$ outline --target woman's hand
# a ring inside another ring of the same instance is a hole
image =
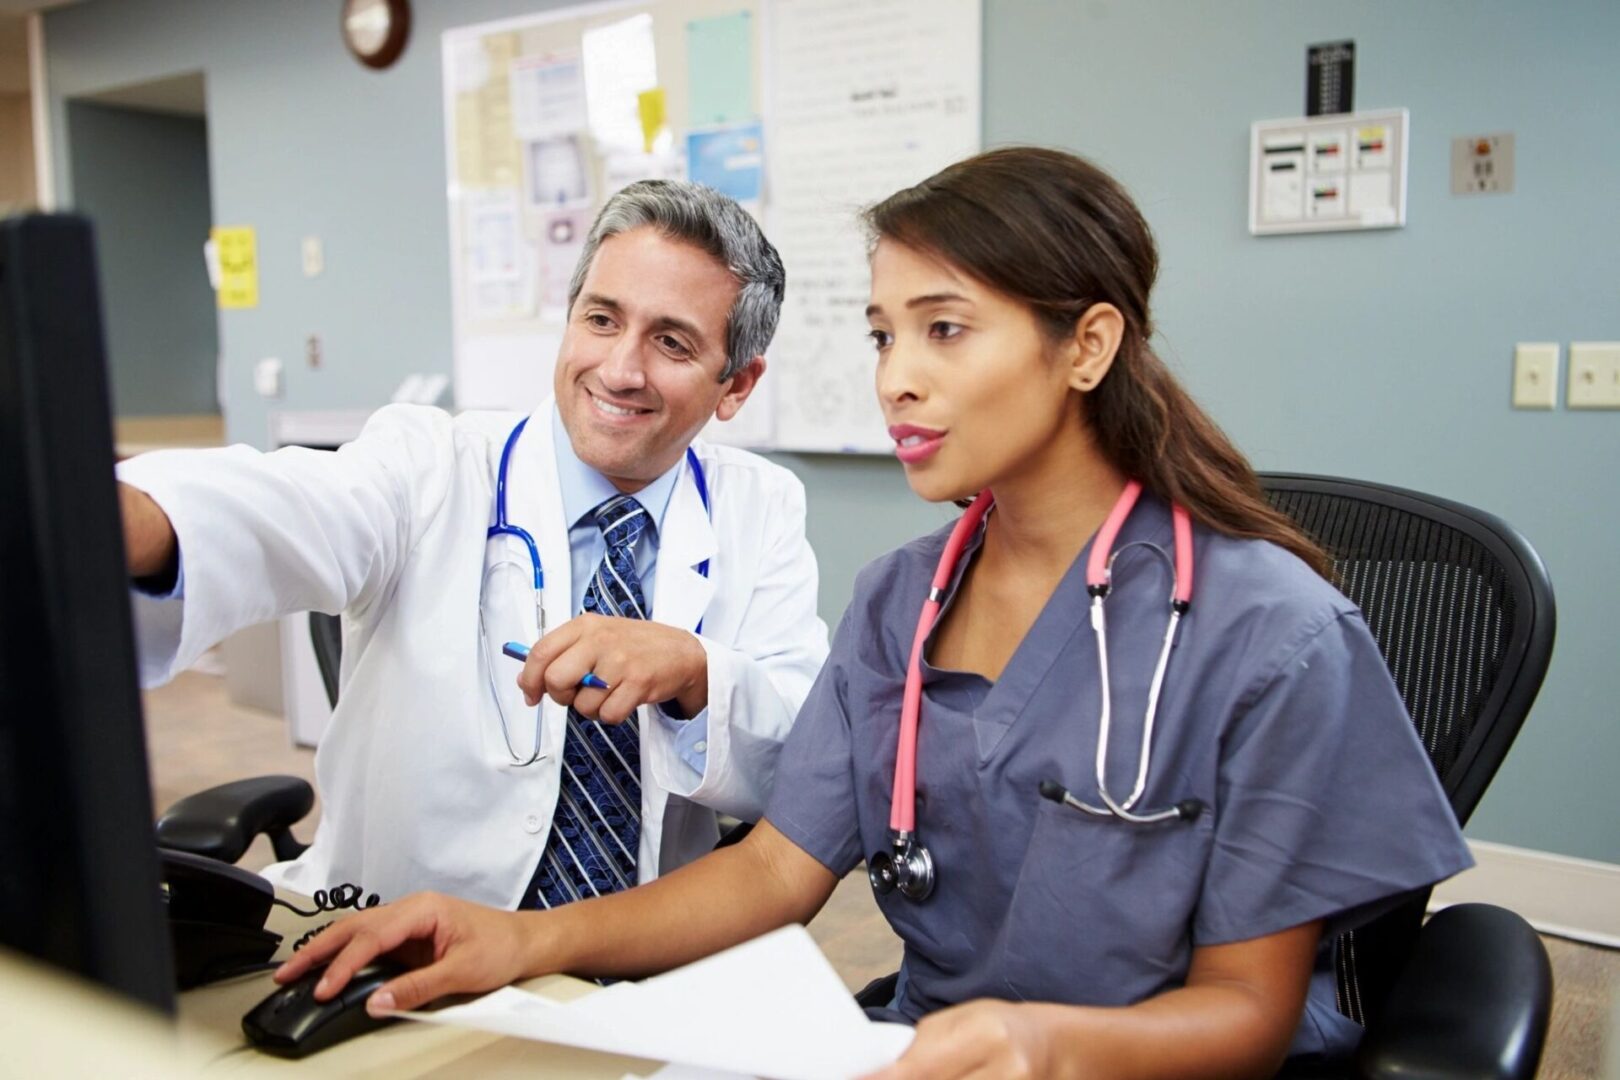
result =
[[[275,972],[274,980],[285,985],[324,962],[331,961],[314,994],[322,1002],[339,992],[356,971],[386,953],[416,968],[380,987],[367,1001],[367,1011],[374,1015],[412,1009],[447,994],[485,991],[502,987],[525,975],[536,943],[531,933],[533,920],[508,912],[441,895],[422,893],[336,921],[316,936]]]
[[[1047,1006],[981,999],[931,1013],[917,1025],[915,1039],[900,1060],[867,1080],[903,1080],[966,1077],[982,1080],[1045,1077],[1050,1075],[1051,1047],[1047,1026],[1042,1015]]]

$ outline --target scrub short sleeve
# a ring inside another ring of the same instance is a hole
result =
[[[765,816],[775,828],[841,879],[862,860],[857,810],[852,733],[846,706],[849,662],[856,645],[851,613],[847,612],[833,638],[830,656],[809,692],[785,744],[778,763],[774,788]]]
[[[1375,915],[1382,903],[1466,869],[1472,861],[1442,789],[1368,628],[1357,612],[1340,613],[1286,655],[1248,700],[1222,738],[1213,845],[1192,929],[1195,945],[1211,945],[1251,939],[1322,918],[1333,935]]]

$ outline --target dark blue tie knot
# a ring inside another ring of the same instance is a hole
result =
[[[602,532],[610,549],[626,547],[634,544],[651,521],[647,512],[635,498],[620,494],[612,497],[599,504],[592,512],[594,522]]]

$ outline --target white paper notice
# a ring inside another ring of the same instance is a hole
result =
[[[510,86],[513,132],[520,140],[534,140],[571,134],[584,130],[587,125],[585,86],[580,56],[573,54],[548,55],[519,57],[512,61],[510,71]]]
[[[533,255],[523,240],[516,192],[507,188],[467,192],[463,201],[464,224],[461,233],[465,247],[463,263],[469,270],[464,286],[465,315],[476,321],[500,320],[529,314],[533,309],[532,283]]]
[[[914,1032],[905,1026],[869,1022],[804,928],[792,925],[670,973],[638,983],[621,983],[562,1005],[510,987],[468,1004],[431,1013],[409,1013],[411,1019],[466,1027],[535,1040],[651,1059],[692,1068],[792,1080],[842,1080],[872,1071],[896,1060],[909,1044]],[[718,1008],[727,1020],[720,1038],[707,1018]]]
[[[473,281],[513,280],[521,275],[519,214],[516,192],[508,190],[468,192],[464,203],[467,223],[466,234],[469,246],[467,264]]]
[[[789,284],[766,380],[776,383],[776,444],[784,449],[886,451],[890,448],[874,393],[874,353],[865,339],[869,281],[865,244],[855,214],[862,208],[980,149],[981,6],[979,0],[776,0],[768,9],[766,79],[767,231],[784,259]]]

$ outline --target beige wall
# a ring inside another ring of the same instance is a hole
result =
[[[0,94],[0,212],[35,204],[35,170],[29,96],[25,94]]]

